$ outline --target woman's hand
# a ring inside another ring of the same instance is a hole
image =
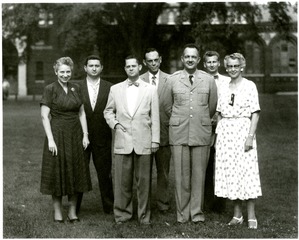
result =
[[[48,143],[49,151],[52,152],[52,156],[57,156],[58,150],[57,152],[57,147],[54,140],[53,139],[49,139],[51,140],[48,140]]]
[[[253,137],[252,136],[248,136],[245,142],[245,152],[249,151],[249,150],[253,149]]]
[[[85,151],[88,146],[90,142],[89,141],[88,135],[86,134],[84,134],[83,137],[83,142],[82,140],[84,149]]]

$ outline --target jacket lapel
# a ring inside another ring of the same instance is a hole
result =
[[[91,113],[93,112],[92,109],[89,96],[87,84],[87,80],[85,79],[84,78],[82,85],[82,92],[84,104],[85,111]]]
[[[140,105],[145,94],[146,88],[148,87],[146,83],[145,85],[142,81],[139,81],[140,85],[139,83],[139,92],[137,100],[135,107],[134,114],[133,112],[132,118],[135,115]]]
[[[106,99],[103,98],[106,96],[104,96],[107,90],[107,84],[103,81],[100,80],[100,84],[97,98],[96,104],[94,109],[94,113],[96,111],[97,107],[101,106],[102,102]]]
[[[167,79],[165,74],[161,71],[160,72],[159,79],[158,90],[157,88],[158,92],[159,97],[160,97],[163,91],[162,91],[165,85]]]

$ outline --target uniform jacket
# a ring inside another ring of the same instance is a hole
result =
[[[164,93],[166,85],[167,80],[170,75],[159,70],[159,81],[157,91],[158,91],[159,103],[160,124],[160,146],[168,146],[169,144],[169,118],[165,111],[165,109],[163,106],[164,96],[163,92]],[[149,73],[147,72],[140,76],[140,79],[148,83],[150,83],[149,77]]]
[[[135,153],[140,155],[151,154],[151,146],[152,142],[160,143],[160,137],[159,110],[158,95],[156,89],[151,85],[140,80],[138,80],[140,88],[135,110],[133,115],[131,116],[128,110],[126,92],[127,86],[128,88],[127,80],[111,87],[106,107],[104,111],[104,116],[111,129],[114,129],[116,124],[119,123],[127,130],[124,132],[120,129],[116,129],[115,131],[114,154],[130,154],[134,148]]]
[[[87,80],[85,79],[79,83],[80,87],[81,96],[83,100],[87,121],[88,126],[89,138],[92,144],[95,144],[99,146],[105,146],[111,144],[112,135],[111,130],[107,124],[104,117],[103,112],[107,103],[109,92],[112,85],[110,82],[105,81],[101,79],[100,84],[97,101],[93,112],[91,105],[88,92]]]
[[[169,77],[165,93],[165,109],[170,117],[169,126],[169,137],[170,145],[187,145],[191,146],[210,145],[212,130],[211,119],[215,113],[217,102],[217,89],[214,78],[202,71],[196,70],[194,77],[194,82],[192,86],[189,81],[189,77],[186,71],[182,70],[176,72]]]

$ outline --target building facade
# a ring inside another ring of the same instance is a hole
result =
[[[297,21],[295,17],[291,27],[292,29],[288,36],[283,36],[275,32],[273,27],[270,23],[266,21],[258,23],[258,37],[252,38],[248,33],[252,29],[242,22],[237,26],[239,29],[236,36],[242,44],[241,50],[245,57],[247,62],[245,70],[245,77],[254,81],[257,85],[259,92],[268,93],[273,93],[283,91],[297,91],[298,81],[297,38]],[[39,27],[40,31],[32,38],[30,46],[18,46],[18,42],[12,43],[3,39],[3,77],[9,79],[11,86],[11,93],[18,95],[39,95],[42,93],[44,86],[56,80],[53,70],[53,63],[57,58],[61,57],[61,51],[63,44],[63,39],[58,38],[56,34],[56,22],[54,13],[46,13],[41,9]],[[182,64],[180,60],[181,49],[184,44],[191,41],[196,42],[196,39],[190,39],[191,25],[187,23],[180,27],[179,31],[175,24],[179,12],[177,3],[172,5],[168,5],[158,19],[156,33],[161,38],[161,49],[159,49],[163,58],[163,62],[162,66],[164,71],[172,73],[182,68]],[[124,80],[125,76],[123,70],[121,57],[116,57],[123,55],[121,43],[116,46],[106,42],[102,44],[101,55],[108,56],[113,53],[114,58],[104,58],[104,66],[103,78],[114,83]],[[215,40],[211,41],[210,46],[216,46],[215,49],[205,49],[208,50],[215,50],[219,52],[223,62],[223,58],[227,53],[222,50],[226,48],[216,35],[217,33],[223,32],[224,26],[220,24],[214,24],[212,31],[215,32]],[[84,75],[82,63],[77,63],[76,70],[73,78],[76,82],[83,79]],[[118,26],[109,26],[114,37],[118,38],[115,28]],[[222,65],[220,72],[225,73]]]

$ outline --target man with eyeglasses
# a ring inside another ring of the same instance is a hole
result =
[[[210,151],[209,162],[207,167],[205,185],[205,204],[207,208],[213,211],[220,213],[224,211],[226,204],[226,200],[222,198],[219,198],[214,195],[214,172],[215,150],[215,140],[216,136],[215,132],[217,121],[217,114],[215,114],[212,119],[212,139]],[[230,83],[230,78],[221,74],[219,74],[218,70],[220,66],[219,53],[215,51],[206,51],[203,57],[204,60],[203,65],[205,69],[210,75],[214,77],[215,82],[217,86],[218,98],[220,93],[221,85]]]

